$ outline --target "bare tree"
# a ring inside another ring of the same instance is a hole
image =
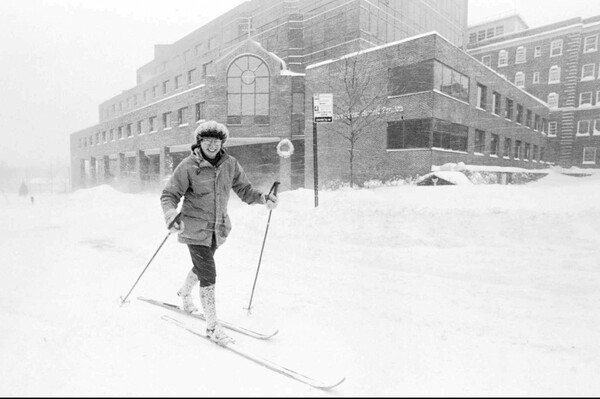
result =
[[[369,134],[371,125],[382,117],[381,108],[387,103],[387,88],[385,75],[375,70],[381,68],[381,64],[374,61],[367,55],[363,55],[359,53],[355,56],[351,56],[335,63],[329,70],[329,78],[326,84],[335,97],[333,102],[334,122],[328,130],[340,136],[347,145],[350,182],[351,186],[355,186],[355,179],[354,166],[357,144]]]

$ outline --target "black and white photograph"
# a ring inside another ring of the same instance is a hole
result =
[[[598,397],[600,389],[600,2],[583,0],[223,0],[215,2],[191,0],[21,0],[0,3],[0,397]]]

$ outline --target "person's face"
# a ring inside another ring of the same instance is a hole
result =
[[[201,147],[205,155],[210,159],[214,159],[220,150],[223,142],[219,139],[213,138],[202,138],[201,141]]]

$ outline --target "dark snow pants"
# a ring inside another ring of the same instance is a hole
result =
[[[216,267],[214,259],[214,254],[216,251],[216,240],[214,236],[213,238],[211,247],[188,244],[189,251],[193,262],[193,270],[200,282],[200,286],[204,287],[216,284]]]

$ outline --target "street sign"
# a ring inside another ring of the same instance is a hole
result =
[[[332,93],[315,93],[313,96],[313,115],[315,123],[324,122],[329,123],[333,121],[333,97]]]

